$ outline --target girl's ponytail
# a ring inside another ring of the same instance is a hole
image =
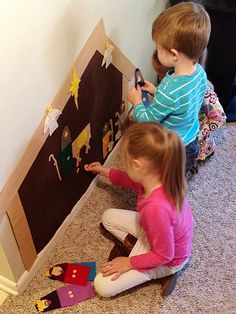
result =
[[[140,158],[142,157],[146,159],[150,162],[150,171],[154,172],[158,175],[167,195],[174,203],[177,211],[181,211],[186,193],[185,166],[186,161],[185,148],[183,142],[177,134],[165,128],[160,124],[149,122],[143,122],[141,123],[135,123],[128,128],[123,137],[123,145],[127,153],[133,158]]]
[[[164,187],[167,194],[174,202],[176,206],[177,211],[181,211],[186,193],[185,165],[186,161],[186,156],[184,144],[177,134],[168,130],[162,130],[166,133],[164,137],[166,138],[163,144],[166,148],[166,152],[163,156],[162,165],[160,168],[160,179]]]

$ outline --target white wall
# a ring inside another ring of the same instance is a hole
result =
[[[154,81],[154,72],[151,67],[151,57],[154,47],[151,37],[151,25],[153,20],[165,7],[167,0],[60,0],[0,0],[0,38],[1,42],[0,59],[0,155],[0,192],[3,187],[31,137],[44,115],[44,109],[53,99],[72,65],[100,18],[104,19],[106,33],[130,60],[141,69],[145,78]]]

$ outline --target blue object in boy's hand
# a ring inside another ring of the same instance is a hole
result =
[[[144,91],[142,91],[142,101],[143,103],[146,107],[150,105],[149,97],[148,92]]]
[[[135,74],[135,87],[137,88],[138,84],[141,87],[145,85],[145,83],[142,75],[140,70],[137,68],[136,67]],[[142,90],[142,101],[143,103],[146,107],[150,105],[149,97],[148,92]]]

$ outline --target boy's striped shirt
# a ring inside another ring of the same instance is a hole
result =
[[[199,131],[199,123],[198,116],[201,105],[202,105],[207,85],[207,79],[206,74],[200,64],[197,64],[197,70],[191,75],[172,76],[173,70],[168,71],[168,72],[156,89],[153,100],[149,107],[145,107],[143,103],[141,103],[134,108],[134,115],[135,119],[140,122],[147,121],[157,122],[170,129],[178,133],[181,137],[186,146],[193,141],[198,135]]]

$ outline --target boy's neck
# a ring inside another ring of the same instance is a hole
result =
[[[196,63],[194,64],[176,64],[175,68],[174,66],[174,71],[173,76],[186,75],[191,75],[195,72],[197,68],[197,64]]]
[[[197,67],[197,63],[187,57],[185,54],[181,53],[180,53],[177,60],[175,62],[174,67],[174,71],[173,76],[184,75],[191,75],[196,71]]]

